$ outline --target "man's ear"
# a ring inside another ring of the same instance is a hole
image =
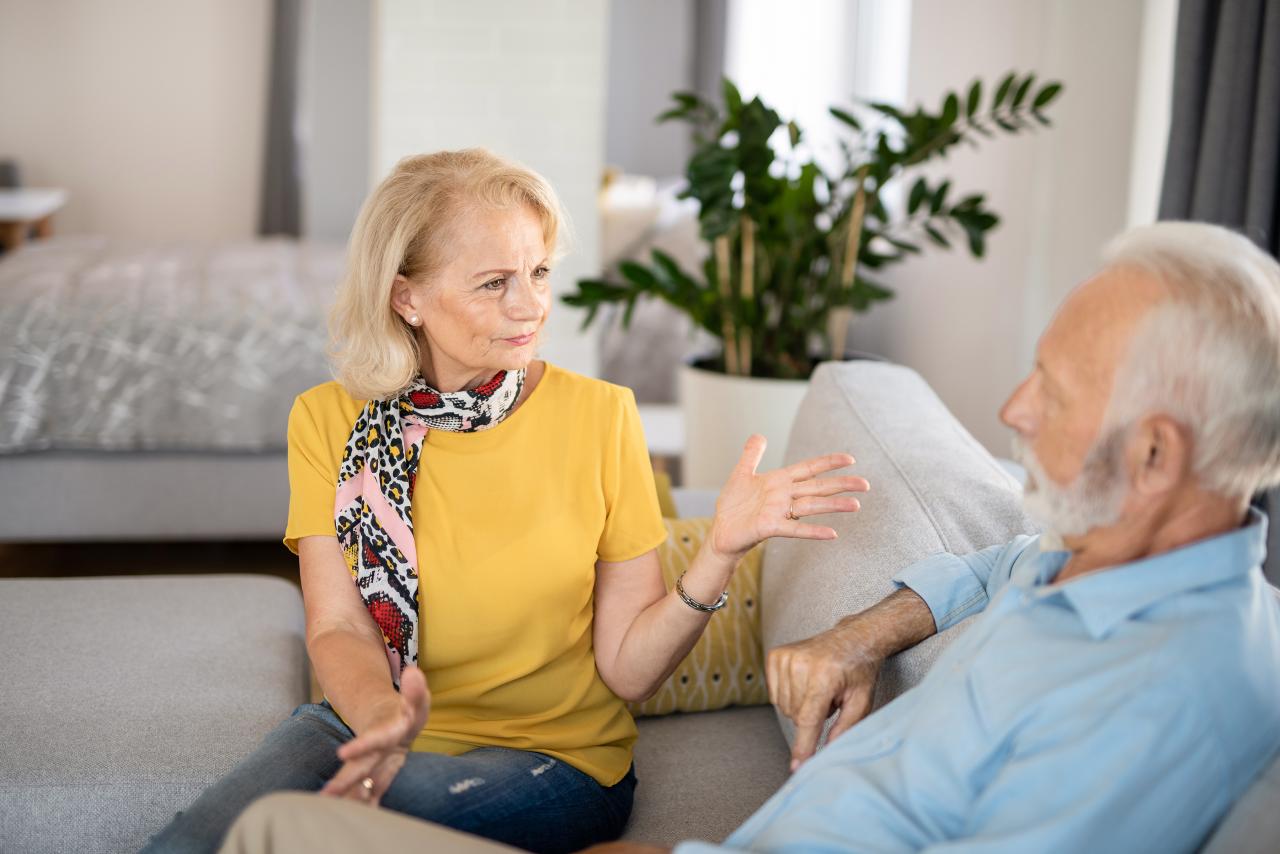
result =
[[[1132,432],[1126,450],[1126,460],[1134,490],[1140,494],[1151,496],[1166,493],[1176,488],[1191,475],[1193,446],[1190,431],[1171,417],[1161,413],[1144,418]]]

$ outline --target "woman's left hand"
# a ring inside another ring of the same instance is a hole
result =
[[[337,753],[343,764],[336,774],[320,789],[320,794],[346,798],[377,805],[404,763],[413,740],[425,726],[430,710],[430,695],[424,675],[419,668],[410,665],[402,673],[398,707],[389,715],[387,720],[371,727],[340,747]]]
[[[760,473],[756,471],[768,443],[763,435],[755,434],[748,439],[741,457],[718,498],[709,543],[716,554],[735,562],[758,543],[775,536],[825,540],[835,539],[837,535],[833,528],[800,522],[800,517],[839,512],[854,512],[860,508],[859,500],[844,493],[869,491],[870,485],[864,478],[851,476],[819,478],[821,474],[854,464],[854,458],[847,454],[834,454],[808,459],[777,470]]]

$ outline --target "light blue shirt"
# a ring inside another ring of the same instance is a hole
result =
[[[1073,852],[1194,851],[1280,747],[1280,605],[1259,569],[1265,553],[1266,518],[1253,511],[1243,528],[1169,552],[1048,587],[1069,556],[1065,552],[1040,552],[1038,538],[1025,537],[966,556],[936,555],[907,568],[894,580],[918,593],[932,610],[939,632],[982,612],[944,652],[921,683],[855,726],[804,764],[780,790],[720,846],[691,842],[678,846],[680,854],[733,850],[780,852]]]

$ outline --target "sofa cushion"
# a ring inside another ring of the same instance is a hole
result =
[[[761,705],[769,702],[764,674],[759,613],[759,586],[762,549],[758,547],[749,552],[739,564],[729,586],[729,598],[724,608],[714,615],[692,649],[652,697],[642,702],[627,704],[635,717],[662,715],[677,711],[686,712],[710,711],[732,705]],[[669,535],[657,551],[666,588],[673,589],[677,580],[689,567],[710,530],[712,518],[703,517],[686,519],[663,519]]]
[[[263,735],[309,695],[301,599],[297,587],[275,577],[241,576],[0,579],[0,647],[8,652],[0,666],[0,721],[0,851],[132,852],[254,747]]]
[[[896,589],[890,579],[903,568],[936,552],[965,553],[1003,542],[1035,528],[1022,511],[1020,486],[967,431],[917,373],[889,362],[824,363],[815,372],[793,425],[785,457],[787,463],[826,453],[848,452],[858,461],[851,471],[871,482],[860,512],[809,519],[835,528],[840,538],[833,542],[773,538],[766,547],[762,580],[762,627],[766,650],[830,629],[841,618],[871,606]],[[918,682],[944,646],[956,637],[959,629],[936,636],[887,662],[880,679],[875,702],[877,708]],[[795,734],[788,720],[780,719],[788,741]]]
[[[640,720],[634,761],[638,783],[632,816],[623,838],[668,846],[689,839],[719,842],[740,825],[778,789],[788,777],[789,749],[778,728],[771,706],[757,706],[690,714],[678,714]]]

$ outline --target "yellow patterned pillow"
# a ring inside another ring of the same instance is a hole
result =
[[[634,716],[656,716],[678,711],[686,712],[714,710],[731,705],[757,705],[769,702],[764,673],[759,608],[760,574],[762,547],[757,547],[747,554],[735,572],[729,587],[730,598],[725,607],[712,616],[703,634],[689,654],[653,697],[641,703],[628,704]],[[669,519],[664,520],[669,538],[658,549],[667,588],[673,588],[676,580],[689,566],[710,529],[711,518]]]

